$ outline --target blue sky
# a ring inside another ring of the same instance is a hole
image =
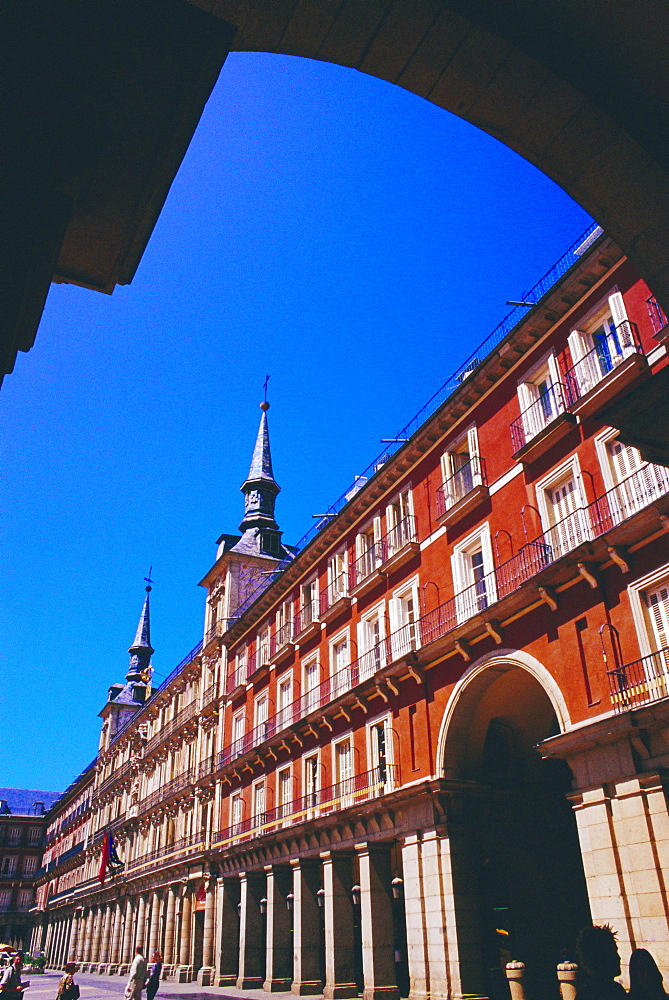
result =
[[[282,487],[276,512],[287,543],[297,540],[381,450],[380,438],[393,436],[508,311],[505,300],[520,298],[589,224],[589,216],[548,179],[498,142],[413,94],[358,72],[307,60],[254,53],[232,53],[225,65],[133,283],[106,296],[72,286],[53,285],[34,349],[20,359],[0,391],[0,669],[2,673],[0,785],[61,789],[94,757],[107,686],[123,678],[143,596],[143,578],[153,564],[152,639],[157,680],[166,675],[201,637],[205,593],[197,585],[214,558],[216,537],[236,530],[242,514],[240,487],[248,471],[265,375],[270,372],[270,430],[276,478]]]

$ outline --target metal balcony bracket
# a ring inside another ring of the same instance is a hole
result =
[[[285,739],[279,744],[279,749],[284,749],[289,755],[290,753],[290,747],[287,743]]]
[[[390,691],[391,691],[396,698],[399,694],[399,689],[395,685],[393,681],[388,677],[385,682]]]
[[[231,786],[231,782],[230,778],[226,775],[223,775],[221,780]]]
[[[353,707],[357,707],[361,709],[365,715],[368,714],[368,708],[366,704],[357,696],[353,704]]]
[[[344,707],[340,707],[338,714],[334,717],[336,718],[343,717],[350,725],[351,719],[350,715],[346,711]]]
[[[580,561],[577,565],[578,570],[580,574],[588,583],[592,590],[598,588],[598,580],[586,564]]]
[[[270,757],[275,761],[279,760],[278,759],[276,755],[273,751],[272,748],[268,748],[266,752],[267,752],[268,757]]]
[[[330,732],[333,732],[333,727],[325,715],[321,719],[321,725],[327,727]]]
[[[261,758],[258,754],[253,762],[253,767],[257,766],[256,765],[256,764],[260,766],[260,767],[264,767],[265,766],[265,762],[262,757]]]
[[[314,738],[318,738],[318,734],[316,730],[310,725],[309,724],[306,730],[305,729],[305,734],[307,735],[311,734]]]
[[[486,621],[484,624],[487,632],[494,640],[497,645],[501,645],[503,640],[503,634],[502,629],[498,621]]]
[[[609,545],[607,549],[612,561],[621,569],[622,573],[628,573],[630,570],[630,566],[619,549],[611,545]]]
[[[381,686],[377,682],[375,685],[375,693],[387,704],[389,700],[388,696]]]
[[[296,733],[292,733],[292,738],[296,744],[300,747],[304,746],[303,745],[303,742]]]
[[[249,764],[247,761],[242,768],[242,774],[244,771],[248,771],[252,774],[254,773],[253,769]]]
[[[540,596],[543,602],[548,605],[551,611],[556,611],[558,608],[558,602],[553,591],[549,588],[543,587],[539,587],[538,590]]]
[[[460,640],[456,640],[455,644],[455,648],[460,654],[466,662],[470,662],[472,658],[470,649],[468,644],[466,640],[462,639]]]

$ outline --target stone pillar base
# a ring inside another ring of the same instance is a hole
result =
[[[174,975],[175,981],[181,983],[188,983],[192,981],[193,973],[193,967],[189,965],[181,965],[176,967]]]
[[[161,975],[161,979],[165,980],[169,979],[173,976],[175,967],[174,965],[163,965]]]
[[[118,968],[119,968],[118,964],[114,963],[110,963],[108,967],[108,969],[107,974],[111,976],[112,975],[116,975],[118,972]]]
[[[236,989],[256,989],[261,990],[263,987],[263,979],[259,976],[254,977],[250,977],[238,978],[236,981]]]
[[[326,985],[323,992],[325,1000],[349,1000],[349,998],[354,998],[358,996],[358,988],[356,983],[343,983],[330,986]]]
[[[201,967],[198,972],[196,978],[197,983],[202,986],[210,986],[214,984],[215,971],[213,967]]]
[[[130,964],[120,964],[118,968],[118,976],[124,976],[128,974],[130,968]]]
[[[97,974],[102,975],[107,975],[109,968],[109,963],[100,963],[97,969]]]
[[[97,973],[99,967],[99,963],[90,963],[89,969],[89,973],[93,974]]]
[[[363,1000],[400,1000],[399,989],[395,986],[388,986],[366,987],[363,990]]]
[[[323,984],[321,980],[317,981],[295,981],[291,984],[290,991],[293,994],[297,996],[306,996],[323,994]]]
[[[266,992],[287,992],[291,990],[292,979],[288,978],[275,978],[273,979],[265,980],[261,988]]]
[[[85,973],[89,971],[89,969],[90,963],[86,962],[82,963],[80,963],[79,967],[79,971],[83,973]]]
[[[237,978],[235,974],[227,974],[218,976],[217,987],[230,986],[236,986]]]

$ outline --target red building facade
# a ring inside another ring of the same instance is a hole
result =
[[[202,582],[208,593],[204,642],[121,730],[102,736],[88,861],[76,886],[58,897],[61,923],[77,916],[76,946],[60,948],[90,965],[107,896],[91,883],[102,831],[112,824],[121,845],[127,906],[110,915],[117,944],[136,935],[164,945],[168,974],[216,984],[370,999],[505,995],[503,965],[512,958],[526,962],[528,977],[545,996],[559,960],[572,955],[576,931],[591,921],[614,926],[624,955],[643,944],[669,973],[668,920],[669,813],[666,796],[669,653],[669,469],[646,463],[606,422],[607,409],[666,366],[665,318],[612,239],[596,229],[537,290],[536,304],[486,342],[394,451],[381,457],[296,554],[283,546],[273,512],[276,497],[265,412],[248,481],[243,536],[221,536],[217,561]],[[152,755],[168,728],[176,756],[160,779]],[[105,793],[119,801],[124,779],[129,797],[115,814]]]

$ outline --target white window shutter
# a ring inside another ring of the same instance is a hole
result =
[[[381,537],[381,516],[375,517],[373,522],[374,532],[374,538],[375,542],[380,541]]]
[[[529,383],[520,383],[517,388],[519,402],[523,426],[526,442],[532,439],[542,427],[537,419],[537,415],[531,405],[535,402],[536,396],[536,391],[534,386]]]
[[[649,614],[654,638],[658,649],[668,648],[669,640],[669,589],[666,585],[653,592],[650,592],[647,596]]]
[[[468,447],[471,464],[471,481],[473,486],[481,485],[483,481],[478,438],[477,427],[473,426],[467,431]]]
[[[568,344],[572,360],[572,366],[571,373],[575,378],[578,390],[582,394],[588,391],[597,380],[593,378],[590,369],[589,359],[586,357],[589,348],[582,333],[578,330],[573,330],[568,337]]]
[[[400,628],[403,623],[402,618],[402,601],[399,599],[394,597],[389,600],[389,615],[390,629],[391,633]]]
[[[616,334],[624,357],[626,357],[636,350],[632,329],[626,310],[622,294],[619,292],[615,292],[609,298],[609,304],[614,325],[616,329]]]

